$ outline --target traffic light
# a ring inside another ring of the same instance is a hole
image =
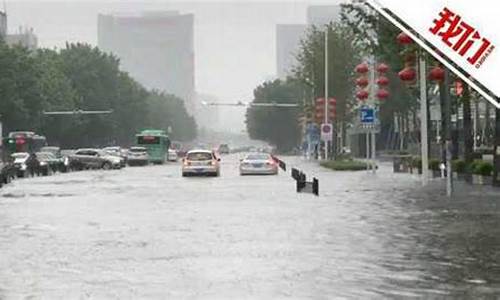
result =
[[[323,98],[317,98],[315,104],[315,118],[317,123],[319,124],[324,123],[325,119],[324,117],[325,107],[325,99]],[[328,123],[332,122],[336,117],[337,112],[336,108],[337,102],[335,98],[328,98],[328,117],[327,119]]]

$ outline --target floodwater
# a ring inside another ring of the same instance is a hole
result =
[[[385,298],[494,298],[500,296],[500,223],[499,212],[500,190],[458,184],[456,196],[451,199],[445,198],[442,181],[436,180],[423,189],[417,176],[405,174],[393,174],[389,165],[382,164],[376,175],[365,172],[333,172],[295,157],[284,158],[289,167],[294,165],[320,180],[320,197],[295,193],[295,184],[288,171],[275,176],[238,176],[238,156],[223,156],[221,178],[181,178],[179,164],[126,168],[122,170],[78,172],[16,181],[0,190],[0,299],[38,298],[53,299],[94,298],[129,299],[145,298],[164,299],[316,299],[346,298],[350,299]]]

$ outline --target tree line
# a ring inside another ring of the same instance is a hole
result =
[[[389,95],[386,99],[379,101],[379,116],[381,128],[377,143],[378,150],[417,152],[420,138],[420,121],[418,115],[420,105],[418,85],[402,83],[397,73],[402,70],[409,59],[415,60],[414,54],[419,50],[417,44],[405,49],[395,40],[401,31],[378,14],[374,14],[371,8],[363,1],[356,0],[341,6],[341,21],[321,27],[309,26],[297,52],[295,67],[287,79],[277,80],[280,83],[266,82],[258,86],[255,90],[254,102],[274,101],[271,99],[263,99],[259,95],[281,92],[302,105],[294,120],[290,120],[293,124],[285,129],[276,124],[277,117],[264,109],[260,110],[250,108],[247,114],[247,128],[251,136],[259,138],[285,148],[290,148],[290,144],[276,138],[283,135],[294,138],[295,145],[300,144],[303,128],[300,120],[314,119],[314,99],[324,97],[325,77],[325,32],[328,32],[328,47],[329,67],[328,72],[329,96],[337,99],[337,115],[334,121],[337,135],[341,135],[341,141],[346,141],[347,128],[352,127],[358,117],[357,109],[362,104],[356,98],[355,80],[359,75],[354,72],[355,66],[372,56],[377,62],[383,62],[390,67],[386,75],[389,79]],[[466,161],[471,161],[475,137],[472,133],[471,106],[475,106],[477,115],[479,103],[487,102],[464,83],[461,96],[452,95],[452,113],[458,115],[459,110],[464,113],[462,119],[453,130],[453,157],[458,159],[460,147],[463,151]],[[483,128],[480,141],[475,144],[491,147],[494,141],[494,119],[489,117],[493,107],[486,103],[486,118],[477,125]],[[441,107],[440,96],[436,91],[437,82],[428,82],[428,104]],[[444,125],[429,124],[429,137],[432,142],[439,139],[439,128]],[[437,62],[428,55],[427,59],[429,67],[438,66]],[[440,148],[437,143],[431,143],[435,156]],[[282,110],[276,113],[286,115],[288,112]],[[337,145],[338,152],[344,145]],[[260,122],[266,125],[259,125],[255,122]],[[360,151],[365,147],[359,146]]]
[[[9,46],[0,40],[0,118],[5,132],[23,130],[35,131],[46,136],[50,144],[67,148],[72,147],[116,145],[131,145],[134,141],[134,135],[142,129],[151,128],[166,130],[172,128],[171,138],[177,140],[191,140],[196,137],[197,129],[195,121],[187,112],[182,99],[166,93],[154,90],[147,90],[127,73],[120,70],[120,62],[118,58],[95,47],[83,43],[66,44],[65,48],[59,50],[39,49],[32,51],[19,46]],[[75,110],[112,110],[112,114],[102,115],[44,115],[43,111],[72,111]]]
[[[252,138],[259,138],[277,146],[281,150],[286,151],[300,144],[303,137],[303,125],[306,119],[315,123],[315,99],[324,97],[325,77],[325,28],[310,26],[300,44],[296,57],[296,64],[290,75],[285,79],[265,82],[257,87],[254,92],[254,102],[272,102],[281,99],[301,105],[293,113],[288,109],[273,109],[265,108],[259,109],[249,108],[247,112],[247,130]],[[349,27],[335,23],[331,23],[326,26],[328,34],[328,76],[329,96],[336,99],[336,117],[334,121],[339,129],[337,133],[345,139],[347,126],[341,126],[348,123],[352,120],[356,101],[354,97],[355,85],[354,67],[361,62],[362,50],[354,41],[353,32]]]

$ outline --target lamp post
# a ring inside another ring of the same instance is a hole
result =
[[[324,46],[325,55],[324,60],[325,58],[324,73],[325,71],[324,78],[325,76],[324,95],[324,124],[328,124],[328,100],[327,102],[329,90],[328,89],[329,82],[328,81],[328,35],[329,29],[327,24],[325,32],[325,48]],[[329,144],[327,140],[325,140],[324,143],[324,159],[327,160],[328,158]]]

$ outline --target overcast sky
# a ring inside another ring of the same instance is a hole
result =
[[[310,1],[304,2],[290,1],[286,2],[228,1],[219,2],[203,1],[190,2],[152,1],[77,1],[73,0],[61,1],[6,1],[9,32],[16,32],[20,26],[32,27],[39,38],[39,45],[43,47],[63,47],[66,41],[75,42],[86,42],[97,45],[97,14],[115,12],[138,12],[146,10],[178,10],[184,13],[193,13],[195,17],[195,76],[197,92],[214,95],[223,101],[252,100],[252,90],[263,81],[274,77],[276,72],[275,43],[275,25],[279,23],[306,23],[306,7],[311,4],[335,4],[337,1]],[[243,111],[236,112],[234,117],[239,122],[230,122],[242,129],[244,125],[242,121]]]

